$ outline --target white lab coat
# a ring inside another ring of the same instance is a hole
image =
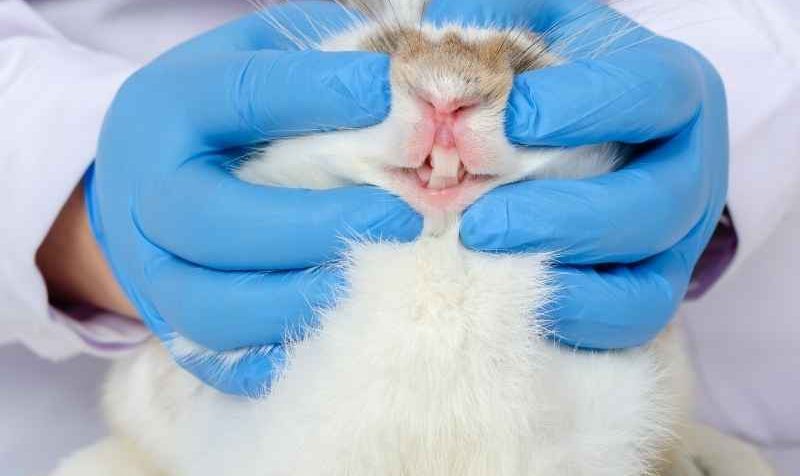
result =
[[[726,83],[729,97],[732,147],[729,205],[739,238],[737,258],[720,283],[700,301],[683,307],[690,346],[698,368],[700,413],[704,419],[768,447],[786,474],[800,475],[800,321],[792,284],[800,265],[800,254],[793,249],[800,236],[800,199],[797,195],[800,166],[800,6],[791,0],[696,0],[682,1],[628,0],[615,5],[655,31],[691,44],[715,63]],[[112,355],[140,342],[144,334],[140,325],[107,314],[79,322],[48,304],[45,284],[34,263],[34,255],[59,210],[92,159],[103,114],[120,83],[144,62],[176,43],[253,9],[245,0],[54,0],[44,1],[0,0],[0,289],[0,343],[19,341],[40,356],[58,360],[80,353]],[[42,365],[21,354],[19,348],[0,351],[0,421],[9,421],[4,415],[29,410],[25,425],[29,432],[39,421],[48,428],[63,417],[30,409],[36,401],[52,401],[52,379],[17,379],[26,367],[47,374]],[[53,463],[46,457],[21,457],[34,442],[18,438],[19,432],[0,424],[0,461],[15,457],[21,471],[42,471]],[[50,367],[49,373],[67,369],[81,375],[81,369],[74,367]],[[36,444],[36,451],[48,456],[47,445]],[[90,392],[79,401],[93,401]],[[57,445],[58,453],[70,446]],[[15,368],[5,365],[13,359]]]

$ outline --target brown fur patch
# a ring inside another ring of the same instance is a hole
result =
[[[388,53],[392,56],[395,79],[401,80],[412,90],[421,75],[434,75],[461,78],[465,85],[464,97],[493,103],[506,100],[515,74],[552,65],[557,61],[548,51],[546,45],[537,35],[519,30],[510,30],[488,35],[484,38],[472,40],[457,30],[447,31],[439,38],[430,38],[424,31],[406,27],[381,28],[363,41],[362,48],[369,51]]]

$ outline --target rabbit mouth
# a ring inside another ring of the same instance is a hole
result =
[[[424,215],[430,212],[448,211],[453,212],[460,212],[479,197],[495,186],[499,180],[498,176],[491,175],[473,174],[460,162],[445,173],[432,164],[430,158],[417,167],[394,167],[389,169],[389,173],[393,179],[391,189],[397,194]]]
[[[415,176],[418,182],[418,186],[427,190],[430,194],[444,193],[452,189],[457,189],[467,185],[473,184],[491,179],[494,175],[474,174],[461,158],[458,149],[453,146],[445,147],[434,145],[421,164],[401,169]]]

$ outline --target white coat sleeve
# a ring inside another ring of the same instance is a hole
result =
[[[723,78],[728,98],[731,147],[728,206],[738,238],[738,249],[731,269],[758,248],[775,229],[790,208],[798,201],[797,192],[800,188],[800,163],[797,152],[800,148],[800,68],[800,32],[796,26],[800,21],[800,8],[789,0],[762,0],[755,2],[744,0],[708,0],[701,2],[665,2],[660,6],[645,8],[633,5],[638,2],[620,2],[618,8],[657,33],[691,45],[712,62]]]
[[[132,340],[141,338],[141,332],[133,338],[129,323],[118,319],[78,319],[49,306],[44,281],[35,264],[35,254],[64,203],[92,160],[103,115],[119,86],[134,69],[133,65],[104,53],[93,51],[70,42],[46,23],[24,2],[16,0],[0,0],[0,192],[0,344],[19,340],[41,356],[58,359],[86,350],[101,354],[116,351]]]

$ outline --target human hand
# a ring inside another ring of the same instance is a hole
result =
[[[598,2],[582,0],[510,0],[490,3],[480,0],[433,0],[426,13],[430,20],[523,26],[542,33],[568,61],[560,66],[526,73],[517,77],[508,106],[507,133],[513,143],[525,146],[573,146],[614,141],[638,145],[634,160],[617,172],[586,180],[544,180],[512,184],[489,193],[464,213],[460,239],[469,248],[491,251],[557,251],[559,264],[553,280],[559,292],[554,303],[546,311],[556,338],[569,345],[595,349],[625,348],[644,344],[666,326],[685,294],[694,267],[717,225],[726,200],[728,168],[728,140],[725,93],[721,79],[707,60],[685,45],[657,36]]]
[[[389,109],[388,58],[376,54],[300,51],[282,34],[255,14],[184,43],[134,74],[121,88],[107,114],[93,171],[87,174],[86,195],[93,230],[116,277],[143,319],[183,366],[199,378],[227,393],[261,396],[284,352],[278,343],[313,317],[312,308],[326,302],[340,277],[319,265],[334,257],[344,244],[341,238],[350,234],[404,240],[415,238],[421,227],[420,218],[399,200],[372,187],[358,187],[321,191],[261,187],[240,182],[225,167],[257,143],[308,132],[369,125],[382,121]],[[318,31],[343,29],[353,18],[340,7],[328,2],[305,2],[272,11],[303,38],[313,38]],[[223,359],[191,359],[169,344],[179,335],[217,352],[251,347],[233,368],[223,367]]]
[[[125,316],[134,317],[138,314],[124,294],[113,275],[93,235],[89,222],[85,200],[83,183],[79,183],[72,192],[56,218],[36,253],[36,263],[47,285],[48,297],[51,302],[61,308],[75,306],[90,306]]]

